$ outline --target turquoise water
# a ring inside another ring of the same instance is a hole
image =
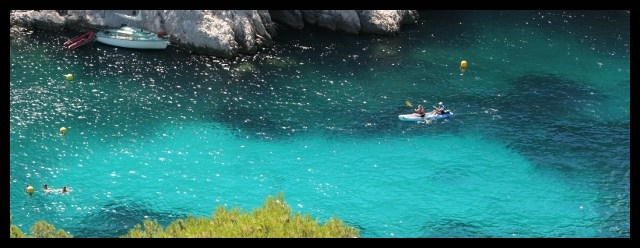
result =
[[[92,43],[69,52],[61,45],[78,32],[37,31],[10,35],[10,208],[13,220],[24,232],[41,219],[78,237],[117,237],[145,219],[155,219],[165,224],[187,215],[210,216],[218,205],[250,209],[261,206],[267,196],[283,192],[290,208],[323,221],[335,215],[348,224],[357,227],[363,237],[630,237],[630,11],[424,11],[418,24],[404,27],[398,35],[347,34],[310,27],[297,31],[280,25],[275,47],[254,55],[226,61],[169,47],[166,51],[138,51]],[[427,122],[401,122],[396,116],[413,111],[405,102],[430,108],[441,100],[455,115],[450,118]],[[69,195],[41,193],[42,183],[58,189],[65,185],[73,191]],[[38,190],[30,197],[23,190],[30,183]],[[462,60],[469,62],[466,71],[459,68]],[[67,135],[57,134],[60,127],[67,127]],[[73,74],[73,80],[67,82],[65,74]]]

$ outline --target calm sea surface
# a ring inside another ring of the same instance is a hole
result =
[[[348,34],[312,27],[296,30],[280,26],[275,46],[254,56],[228,60],[195,54],[172,47],[162,51],[129,50],[93,42],[70,52],[61,45],[81,32],[36,31],[10,35],[10,211],[14,223],[27,233],[33,224],[41,219],[78,237],[117,237],[145,219],[155,219],[165,224],[188,215],[211,216],[217,206],[238,207],[248,210],[261,206],[267,198],[282,192],[291,209],[324,221],[334,216],[359,229],[362,237],[630,237],[630,11],[424,11],[417,25],[406,26],[396,35]],[[402,122],[397,115],[411,113],[419,103],[429,109],[440,101],[456,115],[451,118],[428,122]],[[64,184],[73,191],[68,195],[41,192],[43,183],[59,190]],[[37,190],[31,197],[23,191],[28,183]],[[69,131],[64,137],[57,132],[62,126]],[[461,60],[469,63],[466,71],[460,68]],[[73,74],[73,80],[67,82],[65,74]]]

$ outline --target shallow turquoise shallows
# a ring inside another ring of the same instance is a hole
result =
[[[14,223],[25,232],[41,219],[78,237],[118,237],[145,219],[157,220],[164,225],[188,215],[211,217],[217,206],[238,207],[248,210],[262,206],[267,197],[283,193],[291,209],[323,222],[334,216],[359,229],[361,237],[630,237],[630,11],[422,11],[418,24],[406,26],[397,35],[351,34],[329,31],[309,24],[302,31],[279,25],[275,46],[256,55],[227,60],[190,53],[172,46],[160,52],[116,48],[94,42],[70,51],[61,44],[81,32],[36,31],[10,34],[10,209]],[[411,113],[420,104],[430,111],[439,101],[456,114],[448,119],[416,122],[399,121],[397,115]],[[24,190],[27,184],[34,185],[36,192],[30,196]],[[47,183],[55,192],[44,194],[42,185]],[[71,194],[56,193],[65,185]]]

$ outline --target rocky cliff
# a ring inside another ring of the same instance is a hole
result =
[[[67,29],[85,31],[119,27],[123,24],[140,27],[147,30],[154,31],[164,30],[168,33],[172,44],[196,52],[226,58],[232,58],[242,54],[251,55],[256,53],[262,48],[272,46],[276,35],[276,25],[280,24],[289,26],[300,30],[307,25],[316,25],[335,31],[342,31],[355,34],[364,33],[391,34],[399,32],[402,25],[413,24],[419,20],[418,10],[145,10],[141,10],[142,21],[136,22],[125,19],[113,13],[132,15],[132,10],[10,10],[10,27],[35,28],[58,30]]]

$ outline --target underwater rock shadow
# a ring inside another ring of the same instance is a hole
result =
[[[504,144],[508,148],[514,150],[537,166],[541,166],[571,173],[572,171],[587,168],[600,170],[605,169],[616,170],[629,168],[630,147],[619,144],[630,144],[630,122],[624,120],[603,122],[583,114],[578,114],[574,112],[587,104],[607,101],[607,96],[582,83],[571,80],[552,74],[530,74],[521,77],[515,78],[510,83],[513,87],[511,91],[503,93],[503,97],[488,97],[476,96],[463,100],[478,106],[490,106],[497,109],[497,113],[488,113],[494,115],[500,115],[499,119],[494,120],[492,125],[483,125],[481,132],[489,134]],[[584,161],[581,163],[568,163],[568,161]],[[586,162],[584,158],[593,158]],[[531,108],[540,109],[532,112]],[[564,159],[557,158],[571,156]]]
[[[577,108],[585,105],[585,102],[589,102],[596,101],[600,102],[606,100],[605,96],[593,88],[583,83],[564,78],[560,76],[552,74],[536,74],[534,73],[515,78],[509,83],[513,88],[513,90],[505,94],[504,100],[495,102],[503,113],[510,113],[515,114],[531,112],[531,108],[539,109],[539,113],[534,116],[538,119],[553,119],[563,117],[572,112]]]
[[[441,219],[426,223],[420,230],[421,234],[422,232],[421,238],[498,238],[490,235],[483,231],[480,225],[462,221],[450,219]]]
[[[129,230],[133,229],[136,224],[142,225],[145,219],[153,220],[157,220],[159,224],[166,228],[170,223],[177,220],[186,218],[187,214],[178,214],[154,211],[148,206],[137,202],[121,201],[114,201],[103,206],[99,212],[91,214],[83,219],[83,221],[76,228],[69,228],[69,232],[76,238],[116,238],[127,234]]]

